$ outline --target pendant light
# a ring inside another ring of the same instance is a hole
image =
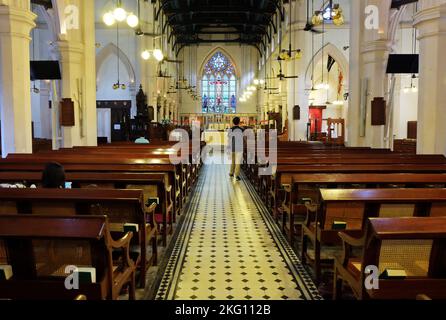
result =
[[[119,24],[117,24],[117,46],[117,69],[118,79],[117,83],[113,84],[113,88],[114,90],[118,90],[120,87],[122,90],[126,90],[126,85],[120,83],[120,57],[119,38]]]
[[[418,92],[418,88],[415,84],[415,80],[417,79],[417,75],[416,74],[412,74],[411,78],[410,87],[407,87],[403,89],[403,92],[406,93],[413,92],[411,93],[416,93]],[[415,27],[413,27],[412,30],[412,54],[414,54],[415,56],[417,49],[417,31]],[[415,15],[417,11],[418,6],[416,3],[414,6],[414,10],[413,14]]]
[[[117,0],[116,5],[116,6],[112,11],[106,12],[103,16],[103,21],[107,26],[111,26],[117,23],[121,22],[126,21],[128,25],[132,28],[136,28],[139,24],[139,19],[140,21],[139,15],[137,16],[131,12],[127,12],[122,6],[122,2],[121,0]],[[138,2],[138,10],[139,8],[139,0]]]
[[[322,66],[321,71],[322,69],[322,75],[321,82],[316,88],[316,89],[321,90],[328,90],[329,88],[329,87],[328,83],[325,83],[324,80],[324,62],[325,44],[325,20],[323,20],[322,25],[322,46],[321,50],[322,56],[321,61],[322,59]]]

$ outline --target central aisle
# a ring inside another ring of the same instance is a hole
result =
[[[157,294],[156,299],[202,300],[217,300],[308,299],[320,299],[317,289],[263,206],[249,184],[244,182],[234,182],[228,175],[228,166],[211,164],[203,167],[199,181],[195,189],[182,226]]]

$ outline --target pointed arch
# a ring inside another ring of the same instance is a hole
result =
[[[206,113],[210,112],[223,113],[235,113],[237,105],[237,96],[239,73],[233,59],[223,48],[217,47],[210,52],[203,60],[198,74],[200,78],[200,90],[202,98],[202,112]]]
[[[322,51],[326,56],[326,54],[332,56],[339,66],[343,73],[344,77],[344,87],[348,87],[349,81],[349,65],[347,59],[343,53],[336,46],[331,43],[327,43],[326,45],[317,52],[315,54],[310,61],[307,67],[305,75],[305,82],[306,86],[311,85],[311,80],[312,66],[313,60],[316,65],[322,58]]]
[[[234,66],[236,78],[240,78],[240,74],[241,74],[237,64],[236,65],[235,61],[229,52],[227,52],[224,48],[220,47],[216,47],[207,54],[201,63],[201,66],[199,70],[198,75],[201,77],[203,74],[204,68],[207,63],[217,52],[221,52],[231,63]]]
[[[96,81],[100,81],[98,78],[102,67],[105,61],[111,56],[118,56],[119,51],[119,59],[125,67],[130,79],[131,83],[135,81],[136,77],[134,69],[129,59],[125,53],[113,43],[108,43],[96,56]]]

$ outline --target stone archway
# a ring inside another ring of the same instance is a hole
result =
[[[344,54],[334,45],[328,42],[324,47],[317,51],[310,61],[307,67],[305,74],[305,85],[311,87],[312,65],[314,61],[316,63],[322,59],[322,54],[327,55],[325,54],[332,56],[338,64],[344,75],[344,85],[347,89],[349,81],[349,66],[348,61]]]
[[[109,57],[114,55],[117,56],[119,52],[119,59],[125,67],[130,79],[130,83],[134,83],[136,79],[135,71],[129,59],[126,54],[113,43],[108,43],[96,56],[96,78],[97,82],[102,67],[105,62]]]

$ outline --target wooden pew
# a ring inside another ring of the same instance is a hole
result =
[[[157,228],[154,216],[155,204],[148,208],[144,206],[142,190],[83,189],[0,189],[0,214],[52,214],[56,216],[91,215],[106,215],[109,219],[110,231],[118,236],[122,236],[126,224],[138,224],[138,231],[133,238],[131,256],[140,270],[139,285],[144,288],[147,268],[157,262]],[[147,247],[150,242],[152,246],[152,256],[147,259]]]
[[[323,246],[341,244],[338,235],[339,230],[334,229],[334,223],[338,221],[346,223],[345,232],[357,236],[363,233],[365,220],[370,217],[406,217],[410,216],[435,217],[446,215],[446,189],[428,189],[424,188],[410,189],[398,189],[320,189],[321,204],[317,205],[307,205],[308,215],[302,226],[302,244],[301,257],[303,264],[310,260],[314,270],[316,282],[320,282],[322,262],[332,264],[331,260],[321,260],[321,252]],[[314,259],[309,259],[308,250],[308,241],[312,241],[314,248]]]
[[[0,240],[1,252],[6,253],[0,259],[6,261],[6,265],[11,266],[13,275],[7,280],[0,280],[0,299],[27,300],[61,300],[65,299],[73,300],[81,293],[87,296],[89,300],[117,299],[125,286],[129,286],[129,299],[135,299],[135,264],[129,256],[130,244],[133,234],[129,232],[116,241],[111,237],[107,216],[74,216],[68,217],[16,215],[0,215]],[[65,285],[67,266],[94,268],[96,281],[79,281],[79,289],[68,290]],[[113,260],[113,250],[119,250],[119,259]]]
[[[310,174],[300,174],[282,175],[280,183],[284,193],[283,200],[280,206],[282,213],[282,228],[291,244],[294,242],[295,217],[299,215],[303,216],[306,215],[306,210],[305,203],[317,204],[320,202],[319,195],[319,188],[393,188],[397,186],[398,188],[430,187],[443,188],[446,184],[446,174],[399,173],[373,174],[352,173],[346,174],[308,173]]]
[[[278,165],[276,172],[272,177],[261,177],[264,179],[270,179],[270,186],[268,187],[271,199],[271,206],[273,215],[278,222],[281,216],[278,209],[280,204],[282,203],[279,193],[281,186],[282,177],[290,176],[295,174],[318,173],[331,173],[329,174],[342,173],[348,174],[357,173],[371,174],[388,173],[446,173],[446,164],[403,164],[399,163],[395,164],[357,164],[353,162],[346,164],[315,164],[293,165]],[[286,177],[284,181],[289,181]]]
[[[367,224],[366,232],[362,238],[354,238],[343,232],[339,234],[344,246],[344,253],[342,258],[336,259],[334,270],[334,299],[341,298],[343,280],[347,283],[353,291],[354,295],[359,299],[407,299],[414,300],[421,292],[433,299],[446,299],[446,266],[444,257],[446,256],[446,217],[437,217],[435,218],[387,218],[371,219]],[[367,266],[376,266],[379,270],[380,275],[387,269],[403,269],[408,276],[403,279],[385,278],[379,280],[379,289],[369,289],[365,288]],[[362,248],[362,257],[354,257],[351,250],[355,247]]]
[[[174,223],[177,216],[180,212],[183,194],[186,191],[181,191],[181,177],[177,172],[177,168],[167,160],[163,159],[139,160],[135,159],[131,160],[121,159],[117,157],[102,159],[83,157],[79,155],[68,159],[64,159],[48,157],[43,159],[39,158],[26,157],[15,159],[8,158],[6,159],[0,159],[0,171],[15,172],[25,171],[32,172],[42,172],[46,164],[50,161],[58,161],[64,166],[65,172],[69,172],[122,173],[126,172],[131,173],[156,173],[168,175],[168,184],[163,188],[167,189],[172,185],[172,196],[174,200],[173,205],[173,215],[172,219]],[[160,190],[161,194],[164,191]]]
[[[148,203],[151,198],[159,198],[159,204],[156,208],[154,216],[158,227],[164,227],[158,232],[162,237],[163,245],[167,244],[167,234],[173,232],[174,210],[174,204],[172,198],[173,190],[169,183],[168,175],[164,173],[138,173],[116,172],[107,173],[101,172],[74,172],[68,171],[66,174],[66,181],[72,183],[72,188],[97,188],[104,189],[108,188],[121,189],[141,189],[143,193],[144,204]],[[24,184],[28,187],[33,184],[40,187],[41,177],[41,172],[14,171],[0,172],[0,184],[5,183],[15,183],[19,182]]]

